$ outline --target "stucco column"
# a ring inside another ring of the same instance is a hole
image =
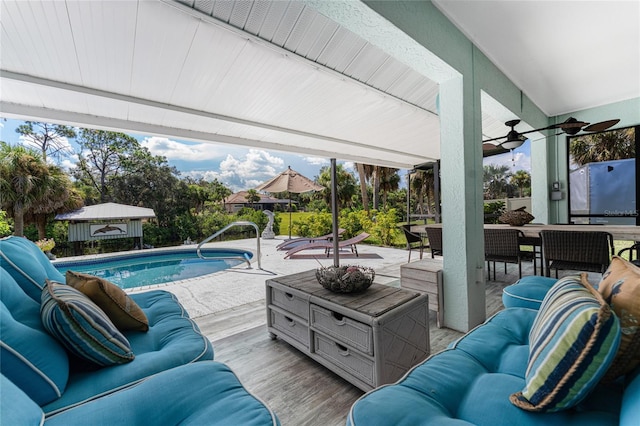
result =
[[[482,162],[480,94],[470,80],[461,76],[440,83],[441,161],[443,242],[444,322],[446,327],[465,332],[483,322],[486,317],[485,303],[483,205],[482,188],[483,173]]]

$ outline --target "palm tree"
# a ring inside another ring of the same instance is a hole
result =
[[[250,204],[252,205],[257,202],[258,202],[262,199],[261,198],[258,192],[254,189],[249,189],[246,196],[245,197]]]
[[[14,220],[14,234],[18,236],[24,236],[24,214],[33,205],[38,202],[47,189],[49,180],[49,169],[38,152],[19,145],[11,146],[4,142],[0,142],[0,205],[12,215]]]
[[[531,176],[527,171],[523,170],[518,170],[511,176],[510,183],[518,187],[519,189],[519,196],[523,198],[523,191],[525,187],[530,187],[531,183]]]
[[[398,173],[398,169],[394,168],[382,167],[378,167],[380,186],[380,190],[383,196],[383,205],[385,209],[387,206],[387,199],[388,193],[398,190],[399,187],[400,177]]]
[[[367,185],[367,177],[365,171],[365,165],[362,163],[355,163],[357,171],[358,171],[362,203],[363,207],[368,214],[369,212],[369,201]]]
[[[572,158],[575,163],[580,166],[588,163],[631,158],[635,158],[635,151],[634,128],[630,128],[586,135],[571,139],[569,150]]]
[[[54,214],[64,213],[76,210],[84,205],[83,199],[79,191],[73,187],[72,183],[68,176],[59,167],[55,166],[49,165],[47,184],[42,193],[38,198],[37,203],[33,203],[25,212],[24,218],[27,223],[33,222],[37,225],[39,239],[47,238],[46,229],[47,220]]]
[[[495,199],[507,193],[508,189],[508,184],[507,180],[510,176],[509,167],[504,165],[501,166],[492,164],[484,166],[484,190],[486,199]]]

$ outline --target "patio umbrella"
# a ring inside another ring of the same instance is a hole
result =
[[[313,182],[313,181],[294,170],[289,165],[288,169],[282,172],[273,178],[255,188],[257,191],[261,191],[273,193],[287,192],[292,193],[304,193],[314,191],[319,191],[325,189],[324,187]],[[291,238],[291,199],[289,196],[289,238]]]

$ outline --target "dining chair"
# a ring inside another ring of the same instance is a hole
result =
[[[426,246],[422,238],[419,234],[412,232],[409,225],[402,225],[403,230],[407,241],[407,247],[409,251],[408,258],[408,263],[410,262],[411,256],[411,252],[412,248],[419,249],[419,258],[422,259],[423,257],[423,251]]]
[[[624,254],[628,251],[629,252],[628,256],[628,260],[633,263],[639,266],[640,266],[640,242],[634,242],[636,243],[631,246],[623,249],[619,251],[617,255],[624,258]],[[634,257],[634,252],[635,254],[635,260]]]
[[[558,275],[558,270],[566,270],[585,271],[603,273],[609,266],[611,257],[614,253],[613,238],[610,233],[599,231],[570,231],[544,230],[540,232],[546,276],[550,276],[551,269],[556,269],[556,279]]]
[[[519,237],[519,244],[521,247],[520,252],[522,260],[531,260],[533,264],[533,274],[536,275],[537,273],[537,264],[539,260],[541,270],[540,275],[544,275],[544,265],[542,257],[542,242],[540,237],[524,236]],[[532,251],[526,250],[522,250],[522,246],[532,247]]]
[[[496,262],[503,262],[505,266],[505,275],[507,272],[507,263],[518,264],[519,270],[519,277],[522,278],[522,253],[520,247],[520,239],[525,237],[522,231],[515,229],[484,229],[485,251],[485,260],[487,261],[488,279],[491,280],[491,263],[493,263],[493,279],[496,280]]]
[[[430,227],[429,226],[425,227],[426,231],[432,258],[436,255],[442,255],[443,251],[442,234],[442,228],[436,227]]]

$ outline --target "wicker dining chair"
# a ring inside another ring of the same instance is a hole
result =
[[[519,277],[522,278],[522,254],[520,248],[520,239],[524,237],[523,231],[515,229],[485,229],[484,233],[485,247],[485,260],[487,261],[488,279],[491,280],[491,263],[493,263],[493,279],[496,280],[496,262],[503,262],[505,266],[505,275],[507,272],[507,263],[518,264],[519,270]]]
[[[619,251],[617,255],[624,258],[624,256],[627,251],[629,252],[628,256],[628,260],[633,263],[639,266],[640,266],[640,242],[636,242],[636,243],[629,247],[623,249]],[[635,260],[634,257],[634,252],[635,254]]]
[[[425,227],[426,231],[432,258],[436,255],[442,255],[443,251],[442,234],[442,228],[436,227],[430,227],[429,226]]]
[[[411,250],[414,248],[419,249],[419,258],[422,259],[423,257],[423,251],[426,246],[422,238],[419,234],[412,232],[409,225],[402,225],[403,230],[407,241],[407,247],[409,251],[408,258],[408,262],[410,262],[411,256]]]
[[[588,271],[602,273],[607,269],[614,251],[613,238],[610,233],[599,231],[566,231],[544,230],[540,232],[546,276],[550,276],[550,269],[556,269],[556,279],[560,270]]]

